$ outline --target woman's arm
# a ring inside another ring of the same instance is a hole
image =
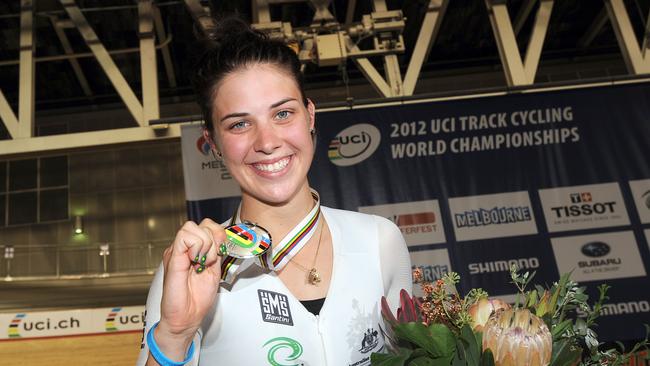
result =
[[[398,227],[391,221],[383,217],[374,216],[378,229],[380,266],[382,273],[382,277],[384,288],[384,293],[390,306],[392,311],[395,312],[399,305],[399,292],[403,289],[407,290],[411,295],[412,291],[412,272],[410,256],[404,239]]]

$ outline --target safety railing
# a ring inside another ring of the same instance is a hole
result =
[[[47,245],[0,245],[0,281],[8,281],[53,278],[66,278],[107,277],[120,275],[153,273],[160,264],[163,251],[174,239],[164,239],[155,241],[132,243],[98,243],[94,245],[73,246]]]

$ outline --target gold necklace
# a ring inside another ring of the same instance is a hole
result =
[[[292,259],[291,262],[297,266],[302,270],[307,273],[307,282],[312,285],[316,286],[321,281],[321,277],[318,271],[315,266],[317,260],[321,242],[324,220],[321,224],[318,243],[317,248],[312,265],[312,268],[310,269],[298,263]]]

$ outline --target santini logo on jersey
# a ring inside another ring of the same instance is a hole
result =
[[[455,214],[455,220],[457,228],[468,227],[485,226],[490,225],[516,223],[528,221],[532,220],[531,210],[529,206],[520,206],[516,207],[496,207],[489,209],[482,209],[467,211]]]
[[[293,326],[293,322],[289,305],[288,298],[286,295],[274,292],[263,290],[258,290],[258,295],[262,318],[263,321],[273,323]]]

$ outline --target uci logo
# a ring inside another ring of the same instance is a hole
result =
[[[356,124],[345,129],[337,134],[335,138],[330,141],[328,152],[328,157],[333,164],[340,166],[350,166],[358,163],[366,159],[372,155],[378,147],[381,139],[380,131],[374,126],[369,124]]]
[[[590,242],[582,246],[581,251],[583,254],[589,257],[601,257],[607,255],[610,251],[610,246],[603,242],[597,241],[593,241],[595,242]]]

